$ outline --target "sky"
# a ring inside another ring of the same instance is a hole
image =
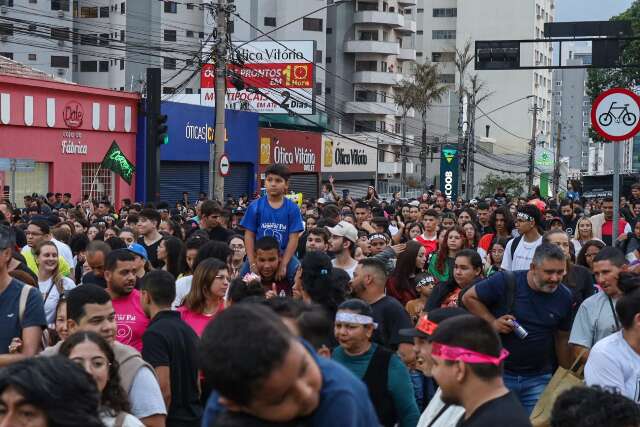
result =
[[[583,21],[606,20],[615,15],[617,15],[627,9],[633,2],[632,0],[556,0],[556,21],[560,22],[575,21]]]

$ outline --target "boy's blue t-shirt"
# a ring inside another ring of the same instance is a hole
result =
[[[251,203],[240,223],[240,226],[256,234],[256,240],[266,236],[270,236],[275,238],[279,242],[281,251],[285,250],[287,246],[290,234],[295,233],[302,232],[304,228],[299,207],[285,196],[283,204],[280,208],[276,209],[272,208],[268,202],[267,197],[261,197]]]
[[[377,416],[369,397],[368,391],[364,383],[353,375],[347,368],[332,360],[319,357],[309,345],[303,341],[303,343],[319,366],[322,376],[322,387],[320,393],[320,400],[318,408],[306,419],[305,425],[312,427],[374,427],[380,425]],[[213,390],[208,400],[203,415],[201,427],[209,427],[215,424],[216,417],[226,409],[219,402],[219,394]]]

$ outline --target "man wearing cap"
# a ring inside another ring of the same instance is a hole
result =
[[[140,290],[140,281],[144,276],[146,274],[145,265],[148,260],[148,256],[146,251],[144,247],[137,243],[133,243],[126,248],[135,256],[134,266],[135,265],[136,284],[135,288]]]
[[[432,310],[429,314],[423,313],[419,319],[415,328],[402,329],[398,332],[402,336],[413,338],[415,354],[420,362],[419,367],[420,371],[427,377],[427,380],[433,389],[437,388],[432,376],[432,372],[433,362],[431,358],[431,336],[435,331],[439,323],[449,318],[467,314],[466,310],[458,307],[447,307]],[[442,401],[442,391],[437,389],[429,401],[428,405],[420,417],[417,427],[446,427],[455,425],[464,416],[464,408],[460,406],[456,405],[447,404]]]
[[[333,266],[345,270],[349,275],[353,279],[353,274],[358,264],[354,258],[358,234],[357,230],[353,225],[346,221],[341,221],[334,227],[327,227],[331,236],[329,240],[329,250],[335,257],[332,261]]]
[[[501,266],[503,270],[515,271],[522,270],[528,270],[531,264],[536,248],[542,244],[542,236],[539,231],[539,227],[541,223],[541,213],[535,206],[528,204],[518,209],[516,224],[520,236],[509,241],[506,246]]]
[[[439,324],[431,336],[431,359],[433,363],[432,374],[442,390],[442,401],[446,404],[458,405],[463,407],[465,411],[464,417],[457,423],[457,427],[488,426],[531,427],[529,417],[514,394],[505,385],[502,378],[503,362],[510,354],[502,346],[498,335],[487,321],[472,315],[464,315],[445,320]]]

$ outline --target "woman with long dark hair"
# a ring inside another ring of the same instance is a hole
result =
[[[482,249],[477,247],[480,239],[480,235],[478,231],[478,227],[474,223],[469,221],[464,223],[462,227],[465,233],[465,237],[467,238],[467,248],[472,249]],[[481,256],[486,255],[486,251],[482,251]]]
[[[410,301],[418,297],[415,279],[416,275],[424,271],[426,260],[426,250],[421,244],[415,241],[409,241],[406,245],[406,249],[399,256],[394,270],[389,277],[386,284],[387,295],[394,297],[404,306]]]
[[[450,277],[453,267],[454,261],[456,254],[467,246],[467,240],[464,231],[461,227],[457,226],[445,232],[441,245],[437,253],[431,255],[429,263],[428,272],[434,276],[438,282],[446,282]]]
[[[603,241],[597,240],[590,240],[585,242],[578,254],[576,258],[576,264],[588,268],[593,274],[593,261],[595,257],[599,252],[605,245]]]
[[[452,277],[448,281],[438,283],[434,288],[432,293],[427,301],[426,310],[430,311],[437,308],[446,307],[453,307],[461,305],[462,297],[463,293],[479,280],[483,277],[483,263],[479,254],[475,251],[471,249],[463,249],[457,253],[455,257]]]
[[[502,271],[501,265],[508,240],[500,238],[495,240],[494,241],[486,257],[485,268],[485,277],[489,277],[494,274],[498,272]]]
[[[225,308],[225,296],[229,283],[229,276],[227,264],[217,259],[212,258],[208,258],[199,263],[194,273],[190,291],[186,296],[182,306],[178,307],[177,311],[181,313],[182,319],[193,328],[196,333],[200,336],[209,322]]]
[[[176,280],[181,277],[187,269],[185,254],[185,245],[178,237],[168,236],[162,239],[159,244],[157,254],[158,260],[164,262],[162,269],[171,273]]]
[[[335,315],[337,308],[345,299],[347,289],[338,281],[334,279],[334,270],[329,256],[322,252],[315,252],[308,252],[303,259],[300,267],[301,271],[302,297],[305,302],[320,304],[332,317]]]
[[[81,331],[69,336],[60,347],[59,354],[67,358],[81,367],[93,378],[100,394],[100,417],[106,426],[141,427],[144,425],[138,419],[129,413],[130,405],[126,393],[121,385],[118,371],[119,367],[112,348],[104,338],[94,332]],[[73,400],[78,396],[68,396]]]

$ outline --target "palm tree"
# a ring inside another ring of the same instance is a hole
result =
[[[412,81],[404,81],[400,87],[401,98],[397,98],[398,105],[402,107],[405,112],[410,108],[414,109],[420,114],[422,122],[422,134],[420,158],[421,160],[421,184],[423,188],[427,188],[426,164],[427,130],[427,113],[433,104],[440,101],[447,90],[447,86],[440,83],[438,77],[438,70],[436,64],[425,63],[423,64],[416,64],[412,74]]]
[[[406,121],[408,112],[414,107],[414,97],[412,96],[413,88],[413,83],[407,80],[403,80],[395,90],[396,92],[396,103],[402,110],[402,155],[401,159],[402,163],[401,178],[401,196],[406,197],[406,167],[407,159],[406,136]]]

